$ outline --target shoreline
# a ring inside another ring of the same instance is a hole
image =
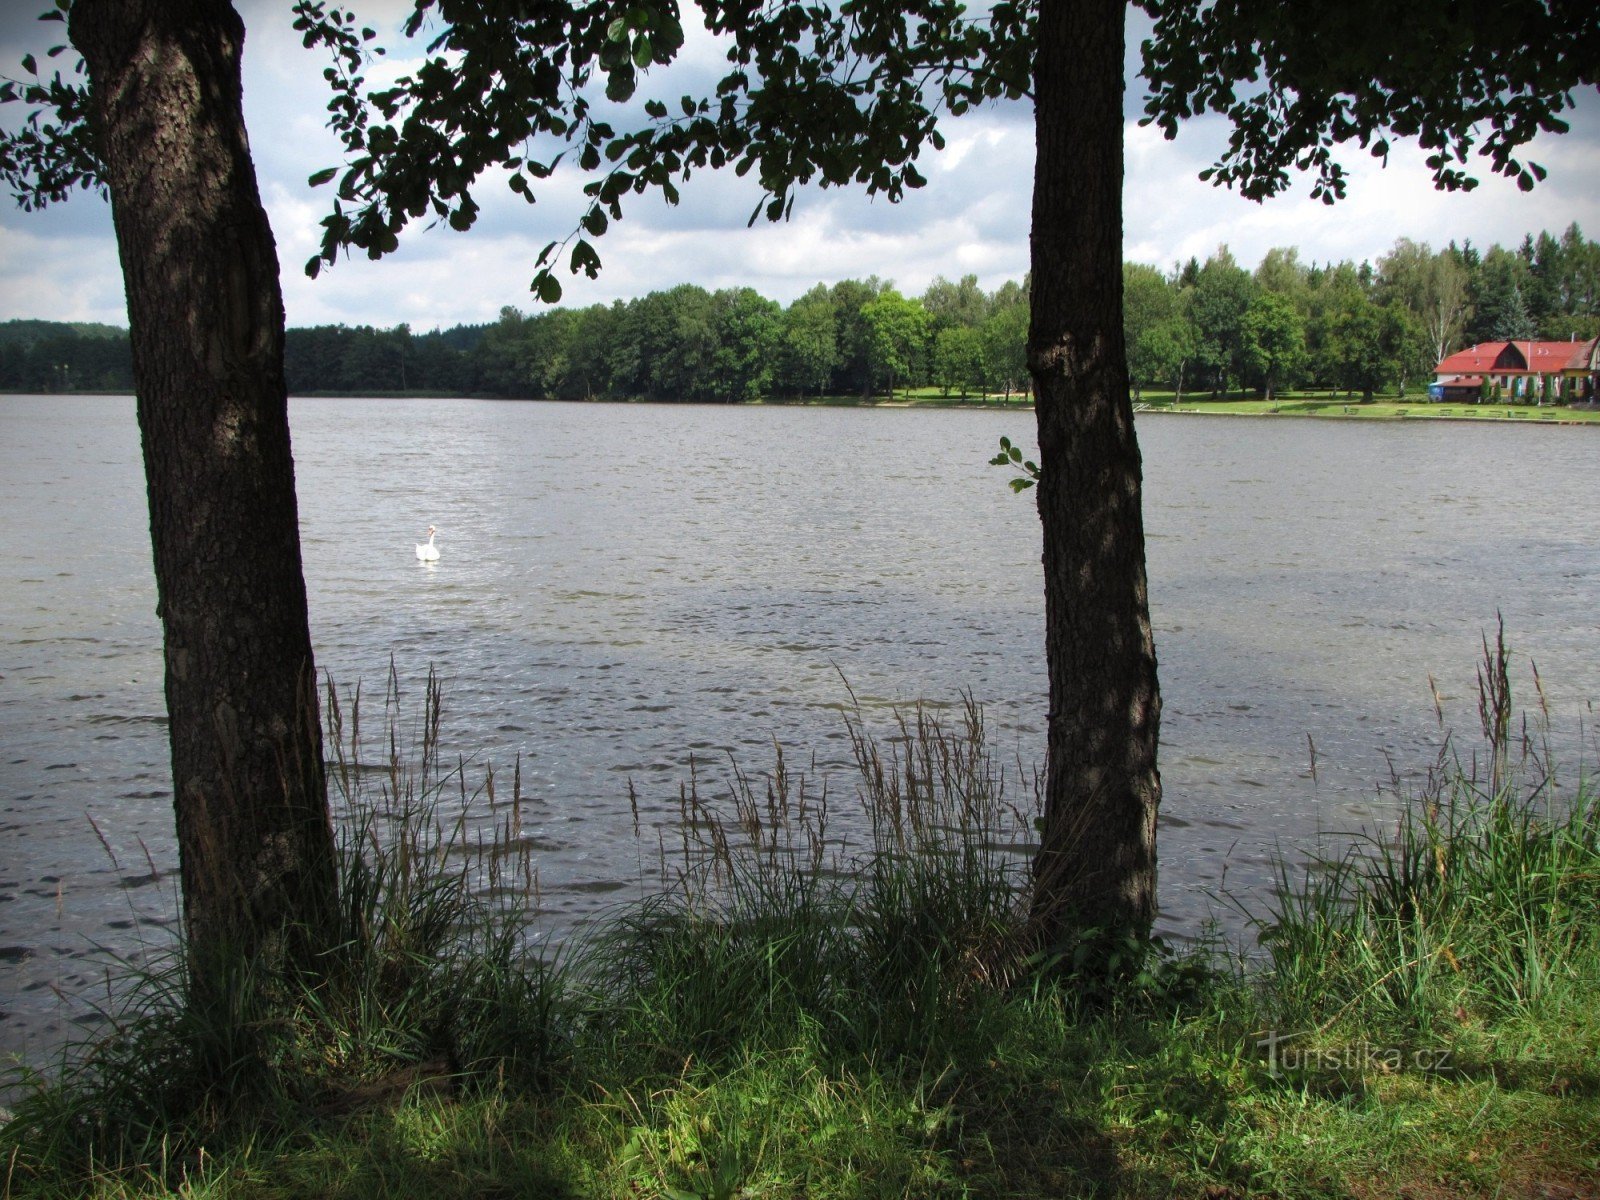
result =
[[[1414,405],[1391,400],[1367,404],[1290,398],[1273,405],[1257,400],[1202,401],[1178,406],[1135,401],[1135,416],[1155,415],[1248,418],[1300,418],[1378,422],[1435,422],[1520,424],[1538,426],[1567,426],[1600,425],[1600,405],[1525,407],[1440,405],[1432,401]],[[561,401],[548,397],[516,397],[415,391],[396,393],[325,392],[291,393],[292,400],[352,399],[357,400],[464,400],[524,403],[634,404],[688,407],[778,407],[989,410],[1022,413],[1034,413],[1033,401],[971,398],[911,397],[880,398],[842,397],[803,398],[765,397],[750,401],[724,403],[657,400],[640,398]],[[48,393],[26,392],[5,389],[0,396],[133,398],[132,393],[94,390]]]

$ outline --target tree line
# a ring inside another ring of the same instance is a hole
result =
[[[1375,263],[1305,264],[1292,247],[1269,250],[1253,273],[1241,268],[1224,246],[1202,264],[1194,259],[1168,274],[1138,264],[1124,267],[1125,327],[1132,385],[1223,393],[1245,387],[1267,396],[1290,387],[1316,387],[1358,392],[1369,398],[1379,389],[1405,389],[1430,380],[1437,362],[1460,348],[1482,342],[1518,340],[1588,340],[1600,335],[1600,244],[1586,238],[1574,222],[1558,237],[1546,232],[1527,236],[1514,251],[1495,245],[1481,253],[1468,242],[1436,250],[1403,238]]]
[[[785,307],[747,288],[712,291],[689,283],[624,302],[527,314],[507,306],[496,323],[415,336],[404,324],[390,330],[337,326],[288,330],[286,368],[291,392],[419,390],[525,398],[738,402],[763,397],[881,395],[898,388],[936,388],[947,396],[1010,395],[1027,390],[1028,281],[985,292],[970,274],[954,282],[939,277],[919,296],[907,297],[878,277],[818,285]],[[1466,345],[1492,340],[1585,340],[1600,335],[1600,247],[1573,224],[1562,235],[1529,234],[1516,249],[1452,243],[1440,251],[1403,238],[1375,262],[1304,263],[1295,248],[1270,249],[1253,272],[1240,266],[1226,248],[1164,271],[1144,264],[1124,263],[1124,325],[1133,387],[1220,393],[1248,389],[1266,395],[1297,386],[1364,393],[1426,385],[1440,359]]]
[[[1027,281],[985,292],[970,274],[954,282],[941,278],[914,298],[875,277],[816,286],[786,307],[747,288],[712,291],[689,283],[627,301],[528,314],[506,306],[497,322],[416,334],[404,323],[393,328],[329,325],[287,330],[284,370],[291,393],[425,392],[529,398],[737,402],[768,396],[876,395],[897,388],[936,388],[950,396],[1026,392]],[[1600,335],[1600,246],[1573,224],[1560,235],[1530,233],[1516,249],[1451,244],[1440,251],[1404,238],[1375,262],[1307,264],[1294,248],[1272,248],[1252,272],[1240,266],[1226,248],[1164,271],[1138,262],[1124,264],[1124,324],[1133,386],[1186,392],[1252,389],[1265,395],[1297,386],[1372,393],[1426,384],[1440,358],[1466,345],[1495,340],[1586,340]],[[132,368],[127,332],[111,327],[14,320],[0,326],[0,388],[26,391],[131,390]]]
[[[0,389],[36,393],[87,391],[129,392],[133,387],[131,343],[126,329],[106,325],[28,320],[13,320],[0,323]]]
[[[527,314],[507,306],[496,323],[415,336],[405,324],[391,329],[332,326],[288,330],[284,364],[291,392],[420,390],[526,398],[739,402],[766,396],[872,395],[903,387],[937,385],[954,394],[1025,391],[1028,308],[1023,285],[1011,282],[988,294],[969,275],[955,284],[940,278],[919,297],[907,297],[878,277],[818,285],[786,307],[747,287],[713,291],[688,283],[627,301]]]

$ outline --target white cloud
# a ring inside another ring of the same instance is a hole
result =
[[[37,318],[127,325],[126,303],[115,242],[105,221],[106,229],[97,235],[42,237],[24,227],[0,228],[0,320]],[[100,202],[85,198],[74,203],[95,204]]]
[[[1165,267],[1193,256],[1202,260],[1225,242],[1242,265],[1252,266],[1273,246],[1298,246],[1304,262],[1375,259],[1403,236],[1438,247],[1468,239],[1480,247],[1519,244],[1525,234],[1547,230],[1557,233],[1576,220],[1592,238],[1600,229],[1600,156],[1595,143],[1600,127],[1594,112],[1572,135],[1539,139],[1528,157],[1548,168],[1550,176],[1530,193],[1521,192],[1512,181],[1480,172],[1481,185],[1472,192],[1446,193],[1433,188],[1422,150],[1396,145],[1387,163],[1360,155],[1347,161],[1350,179],[1346,198],[1333,206],[1309,199],[1307,186],[1259,204],[1200,180],[1197,173],[1212,163],[1226,142],[1219,121],[1198,122],[1167,143],[1155,129],[1130,127],[1126,140],[1125,251],[1127,258]]]

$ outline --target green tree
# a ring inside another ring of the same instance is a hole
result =
[[[1291,302],[1279,294],[1264,292],[1253,298],[1241,322],[1242,357],[1247,370],[1268,401],[1273,400],[1279,389],[1293,385],[1305,361],[1305,343],[1303,322]]]
[[[1536,329],[1543,330],[1554,316],[1561,312],[1562,244],[1547,231],[1540,231],[1538,235],[1527,234],[1519,254],[1529,266],[1529,278],[1524,298]]]
[[[1195,330],[1197,363],[1205,370],[1214,396],[1226,393],[1230,380],[1241,378],[1246,370],[1244,319],[1257,290],[1251,276],[1238,265],[1224,245],[1200,269],[1193,293],[1191,315]]]
[[[530,398],[537,394],[531,349],[533,321],[514,306],[503,306],[496,324],[487,331],[479,347],[478,356],[485,388],[498,395],[515,398]]]
[[[992,300],[992,311],[981,331],[983,343],[983,361],[986,374],[985,391],[1002,393],[1008,402],[1014,391],[1026,391],[1028,378],[1027,347],[1029,308],[1025,290],[1015,283],[1008,283],[998,290]]]
[[[954,284],[941,276],[935,279],[922,296],[921,303],[932,319],[936,328],[958,326],[971,329],[980,327],[990,313],[990,301],[979,285],[977,275],[967,274]]]
[[[831,290],[836,321],[838,362],[832,388],[841,394],[856,393],[864,397],[870,395],[873,384],[872,334],[864,316],[865,309],[887,286],[874,276],[864,280],[845,280],[835,284]]]
[[[1291,247],[1275,247],[1268,250],[1252,276],[1260,289],[1288,299],[1304,318],[1306,314],[1310,285],[1308,268],[1300,262],[1298,249]]]
[[[1310,272],[1306,342],[1310,376],[1315,382],[1330,388],[1338,387],[1341,370],[1340,350],[1335,326],[1340,314],[1370,297],[1363,273],[1356,264],[1347,260]]]
[[[1371,402],[1377,390],[1393,380],[1402,379],[1408,357],[1414,360],[1414,346],[1421,340],[1405,310],[1397,305],[1378,306],[1363,291],[1346,292],[1342,305],[1331,314],[1330,331],[1326,353],[1332,374],[1329,381],[1344,389],[1361,392],[1363,402]]]
[[[609,369],[609,347],[613,344],[621,317],[619,308],[599,304],[583,309],[576,315],[571,343],[566,358],[565,369],[556,386],[556,395],[565,399],[589,400],[617,393]]]
[[[1136,342],[1131,342],[1128,349],[1131,373],[1147,382],[1171,387],[1174,392],[1174,403],[1182,402],[1187,370],[1195,355],[1195,343],[1193,325],[1184,316],[1174,316],[1143,330]]]
[[[1123,266],[1124,334],[1127,347],[1130,380],[1136,400],[1141,399],[1143,385],[1174,385],[1181,391],[1181,377],[1194,352],[1194,341],[1188,317],[1185,294],[1175,287],[1155,268],[1144,264],[1128,263]]]
[[[950,325],[939,329],[933,338],[931,361],[933,381],[948,397],[953,388],[958,390],[961,397],[965,399],[971,390],[982,387],[985,374],[985,366],[983,356],[984,340],[980,329],[962,325]]]
[[[521,382],[526,389],[522,394],[544,399],[556,397],[568,372],[570,355],[577,328],[577,315],[570,310],[557,308],[537,314],[525,324],[518,357]]]
[[[868,331],[868,349],[872,387],[882,386],[891,396],[898,385],[910,383],[913,373],[921,367],[931,327],[931,318],[918,300],[906,298],[889,287],[862,308],[861,317]]]
[[[1496,312],[1494,323],[1489,329],[1489,341],[1529,341],[1537,339],[1538,332],[1536,320],[1520,286],[1514,282],[1505,295],[1497,299],[1494,305]]]
[[[840,363],[835,299],[825,284],[819,284],[791,304],[784,313],[781,327],[778,378],[782,387],[797,394],[812,393],[823,395]]]
[[[778,304],[761,296],[751,288],[722,290],[712,296],[714,345],[701,387],[706,398],[724,402],[755,400],[769,388],[773,377],[773,362],[780,343],[782,311]]]
[[[1600,244],[1585,238],[1577,224],[1573,222],[1562,234],[1554,250],[1545,249],[1547,262],[1541,265],[1549,280],[1550,309],[1541,319],[1541,332],[1547,338],[1554,340],[1588,340],[1600,333]]]
[[[1433,253],[1427,245],[1399,239],[1390,253],[1379,260],[1379,294],[1386,303],[1403,305],[1420,333],[1416,356],[1405,364],[1410,375],[1430,374],[1434,366],[1462,346],[1462,337],[1470,311],[1468,270],[1450,253]]]
[[[1526,340],[1538,336],[1525,297],[1530,278],[1529,265],[1517,253],[1492,245],[1469,275],[1473,315],[1465,335],[1469,344],[1493,341]]]

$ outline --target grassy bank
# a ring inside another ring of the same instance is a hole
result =
[[[1422,396],[1410,399],[1385,398],[1367,404],[1356,398],[1317,393],[1286,393],[1270,401],[1255,398],[1253,393],[1240,393],[1213,400],[1207,393],[1186,394],[1180,399],[1171,392],[1145,390],[1136,402],[1140,412],[1256,416],[1294,416],[1357,420],[1439,420],[1579,424],[1600,422],[1600,407],[1573,408],[1557,406],[1449,404],[1432,403]],[[845,407],[968,407],[1032,409],[1032,396],[1026,393],[963,396],[933,388],[899,390],[892,396],[838,396],[799,398],[769,398],[761,403]]]
[[[1327,847],[1325,860],[1285,868],[1275,898],[1246,902],[1260,947],[1156,951],[1117,979],[1040,976],[1028,954],[1020,904],[1038,790],[989,754],[980,710],[970,703],[952,724],[915,710],[878,738],[850,721],[860,772],[853,821],[870,832],[854,850],[839,842],[840,800],[776,760],[768,774],[685,782],[679,823],[640,840],[673,882],[656,898],[624,908],[552,962],[532,954],[522,933],[536,893],[517,774],[476,786],[443,763],[426,717],[418,751],[363,765],[343,712],[331,708],[342,792],[348,945],[325,976],[299,982],[239,968],[230,1004],[195,1010],[181,963],[146,980],[114,1036],[26,1099],[0,1137],[0,1175],[6,1196],[364,1197],[1391,1196],[1594,1196],[1600,1185],[1600,806],[1591,790],[1561,788],[1540,748],[1538,709],[1518,724],[1503,647],[1485,657],[1481,737],[1450,749],[1389,830]]]
[[[1391,419],[1525,422],[1530,423],[1592,423],[1600,420],[1600,409],[1551,406],[1433,403],[1422,397],[1411,399],[1385,399],[1363,404],[1358,398],[1334,397],[1324,394],[1288,393],[1269,401],[1244,396],[1212,400],[1202,393],[1177,400],[1172,393],[1146,392],[1141,401],[1147,411],[1261,416],[1272,415],[1357,420]]]

